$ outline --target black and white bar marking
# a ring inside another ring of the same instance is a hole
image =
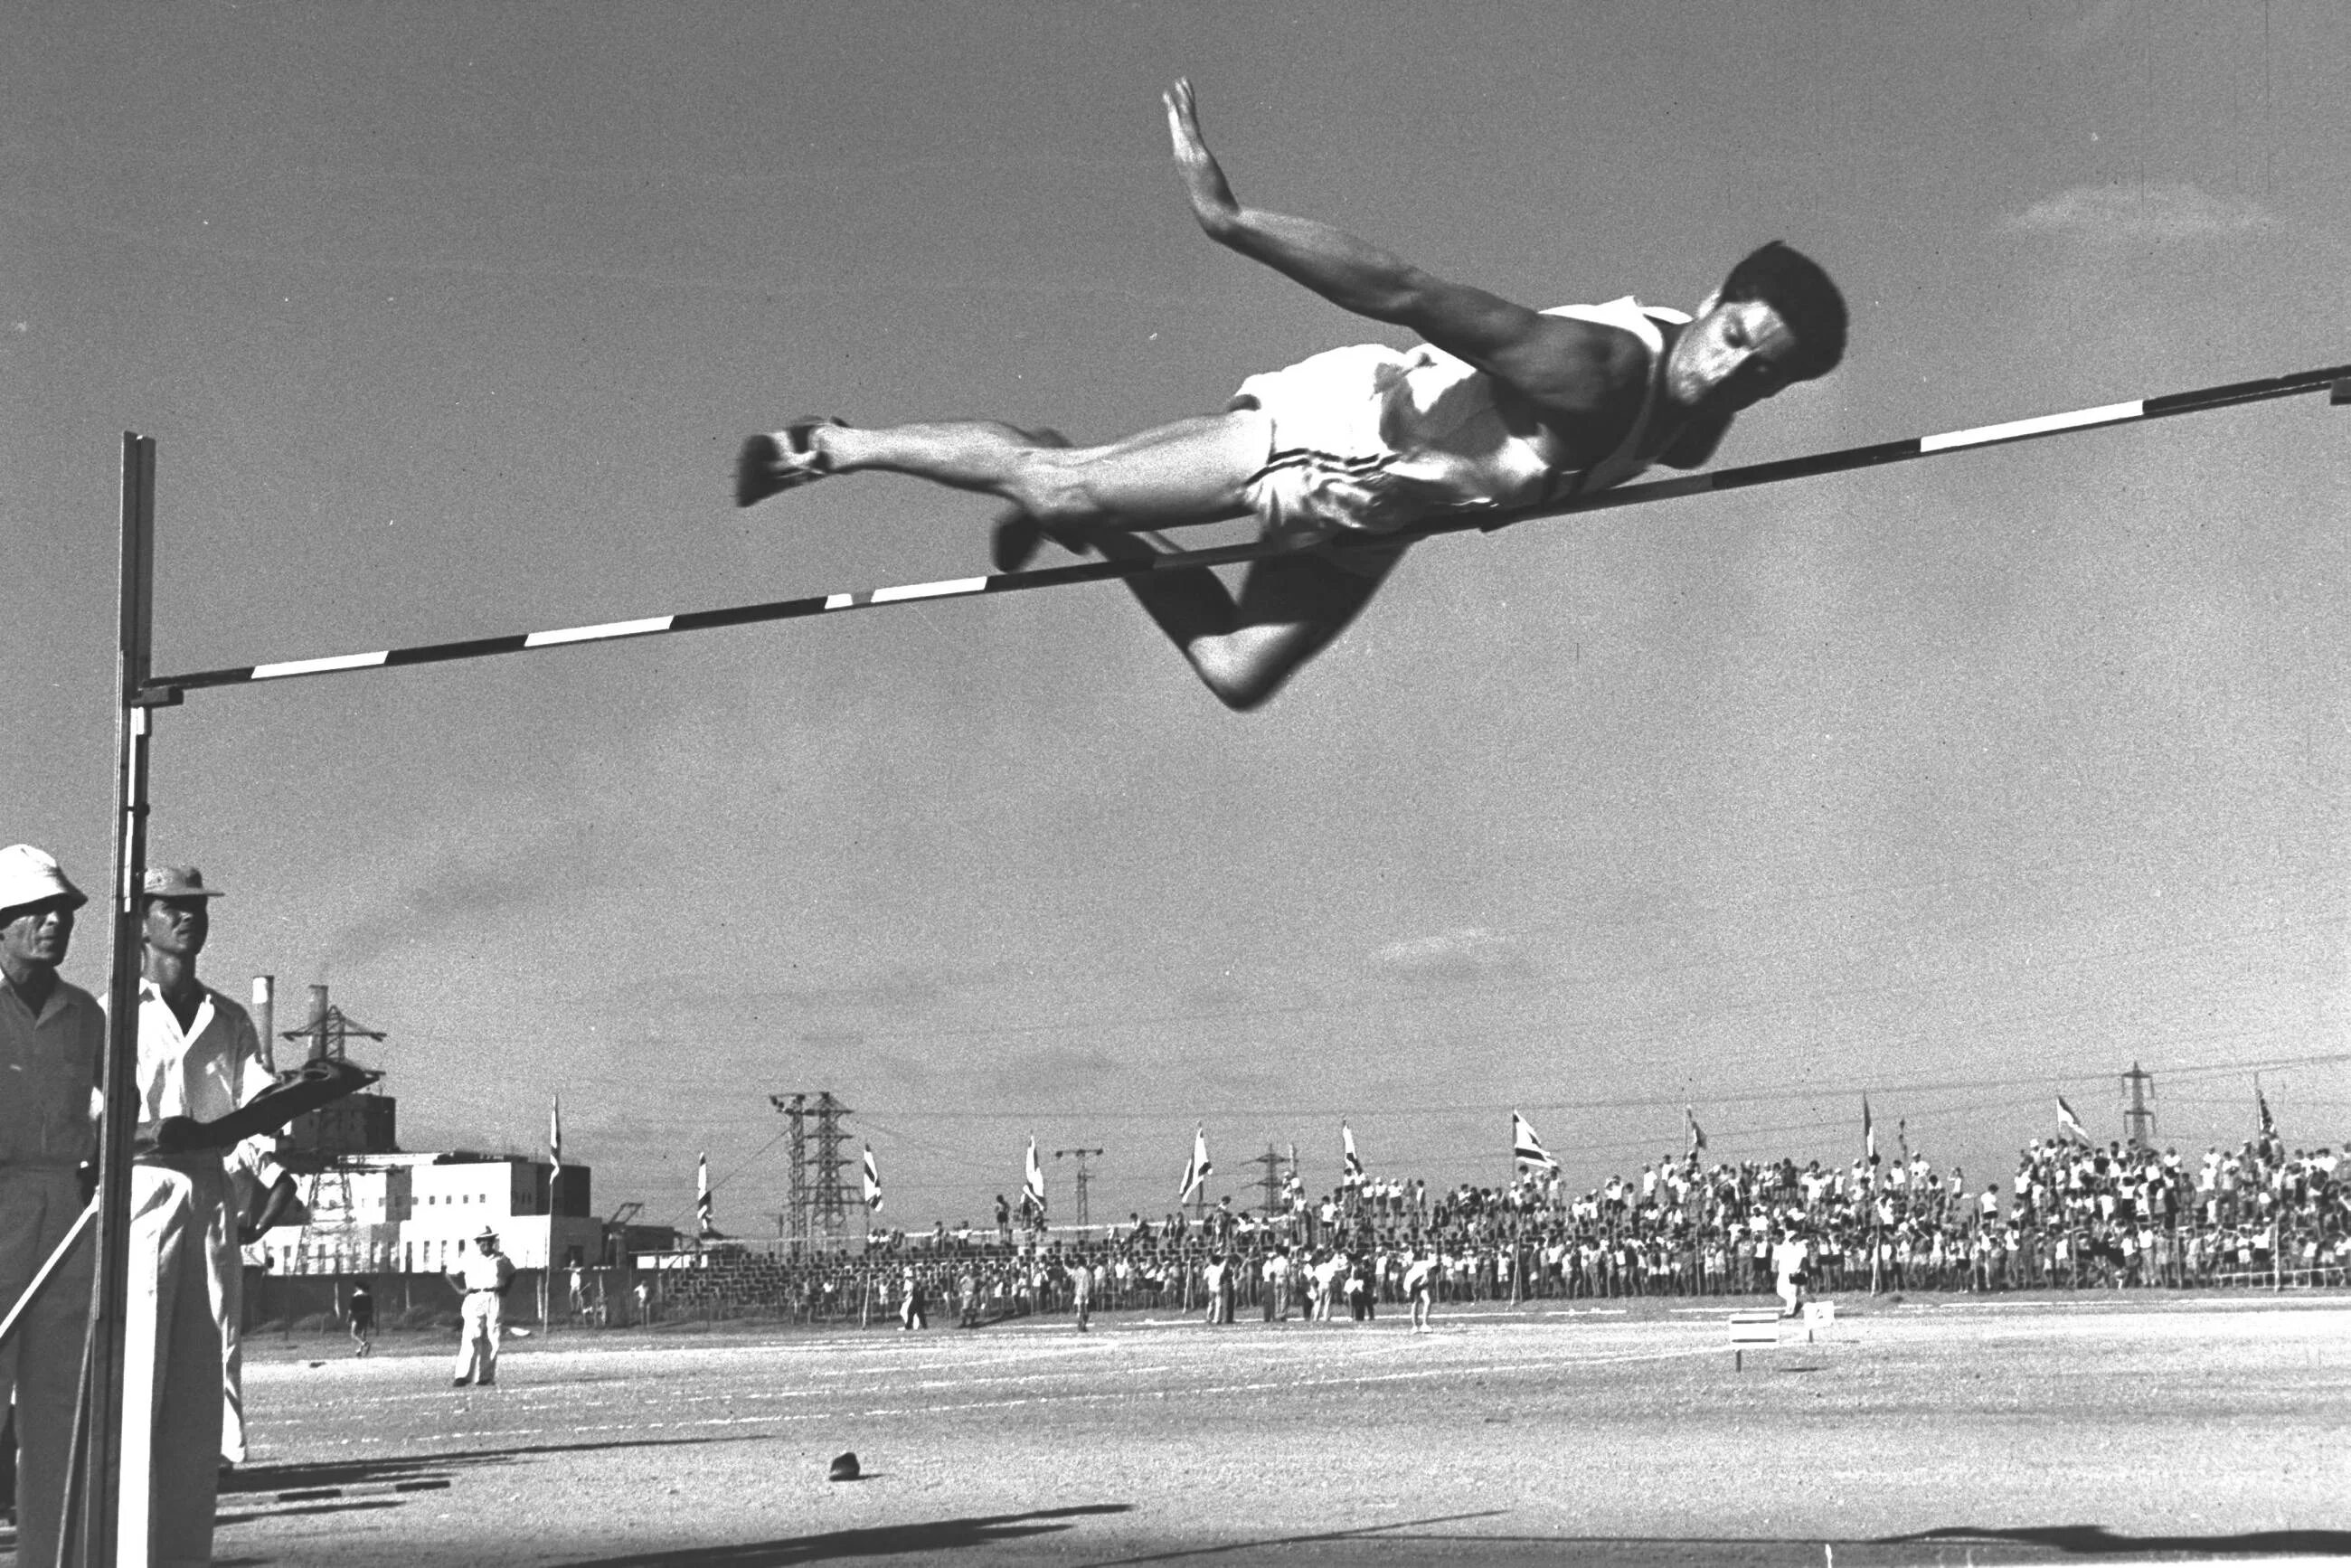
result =
[[[533,650],[797,619],[897,603],[1011,592],[1140,576],[1152,571],[1237,563],[1280,552],[1285,545],[1254,542],[1157,556],[1147,561],[1098,561],[1036,570],[984,575],[550,630],[152,677],[142,693],[152,701],[172,701],[182,691],[346,672],[469,660]],[[1538,519],[1656,502],[1897,463],[1953,452],[2267,400],[2334,388],[2335,403],[2351,402],[2351,364],[2191,391],[1615,488],[1559,506],[1502,514],[1481,512],[1447,518],[1365,543],[1383,544],[1472,529],[1487,531]]]

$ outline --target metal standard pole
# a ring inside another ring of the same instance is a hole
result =
[[[150,690],[155,442],[126,432],[122,447],[118,663],[118,832],[109,1039],[100,1138],[97,1269],[76,1427],[75,1462],[60,1550],[60,1563],[108,1568],[116,1562],[116,1531],[122,1445],[123,1366],[129,1280],[131,1144],[137,1123],[136,1049],[152,708],[178,702],[176,689]]]

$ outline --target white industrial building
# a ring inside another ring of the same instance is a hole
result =
[[[517,1155],[381,1152],[341,1155],[297,1177],[307,1215],[304,1224],[280,1226],[246,1249],[246,1263],[280,1274],[433,1273],[453,1267],[486,1226],[498,1232],[502,1251],[522,1269],[599,1264],[605,1246],[603,1226],[586,1211],[590,1172],[583,1166],[564,1166],[559,1190],[551,1192],[552,1165]]]

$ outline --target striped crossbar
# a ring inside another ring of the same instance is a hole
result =
[[[1734,1345],[1777,1345],[1781,1341],[1782,1319],[1777,1312],[1734,1312],[1729,1318],[1729,1343]]]
[[[1050,569],[953,579],[580,626],[151,677],[141,691],[151,700],[168,700],[179,692],[314,675],[470,660],[534,650],[791,620],[892,604],[1029,591],[1143,576],[1151,572],[1245,562],[1296,548],[1279,541],[1254,541],[1213,549],[1158,554],[1147,559],[1092,561]],[[2311,392],[2351,381],[2351,364],[1738,467],[1612,489],[1556,506],[1499,514],[1486,511],[1442,517],[1405,531],[1367,539],[1342,538],[1333,547],[1382,546],[1472,529],[1489,531],[1528,521],[1680,498],[1908,461],[1938,455]]]

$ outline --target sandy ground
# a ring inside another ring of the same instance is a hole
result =
[[[331,1341],[263,1339],[247,1375],[255,1454],[222,1498],[216,1560],[232,1564],[633,1564],[742,1568],[832,1561],[1070,1564],[1212,1560],[1218,1563],[1967,1564],[2351,1559],[2351,1297],[1847,1301],[1828,1337],[1731,1357],[1723,1310],[1656,1301],[1601,1311],[1449,1312],[1425,1336],[1396,1317],[1368,1324],[1207,1326],[1126,1316],[1079,1335],[1065,1321],[911,1333],[546,1335],[509,1346],[495,1389],[453,1390],[443,1346],[396,1339],[362,1362]],[[854,1449],[866,1479],[829,1484],[827,1460]]]

